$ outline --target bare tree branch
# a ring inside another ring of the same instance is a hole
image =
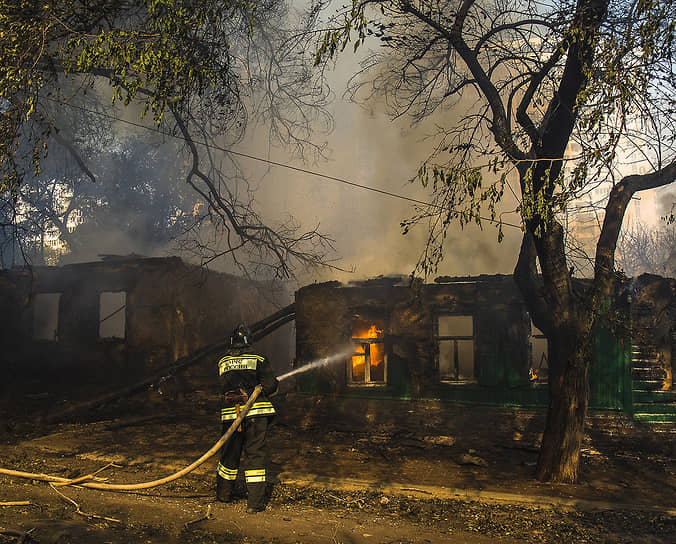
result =
[[[96,178],[84,161],[78,151],[71,142],[65,139],[60,133],[58,129],[54,129],[51,134],[54,139],[68,151],[84,174],[93,182],[96,182]]]
[[[459,9],[454,23],[451,29],[446,28],[415,7],[408,1],[403,2],[404,10],[410,13],[444,36],[462,58],[484,95],[491,108],[492,116],[492,124],[491,129],[495,136],[497,142],[512,160],[519,161],[526,159],[524,152],[514,142],[508,129],[509,125],[501,97],[475,55],[463,39],[462,32],[463,25],[468,12],[475,0],[465,0]]]
[[[597,245],[595,271],[595,277],[603,286],[607,283],[614,269],[614,256],[620,231],[627,206],[634,194],[641,191],[665,186],[676,181],[676,160],[666,166],[654,172],[642,175],[631,175],[626,177],[611,190],[605,213],[605,217]],[[606,287],[602,292],[608,292]]]

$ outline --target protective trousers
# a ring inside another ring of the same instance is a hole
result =
[[[223,446],[217,470],[217,497],[220,501],[227,502],[231,500],[234,484],[237,477],[241,457],[243,459],[245,479],[248,493],[248,508],[259,510],[265,507],[266,472],[265,467],[265,444],[268,421],[267,417],[244,419],[241,431],[236,431],[228,442]],[[231,422],[224,422],[223,427],[224,434],[230,426]]]

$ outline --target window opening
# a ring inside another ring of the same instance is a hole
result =
[[[438,355],[439,367],[439,381],[462,382],[473,382],[475,378],[474,357],[474,342],[473,319],[472,315],[447,315],[439,316],[437,321],[438,329],[438,339],[439,351]]]
[[[99,339],[124,339],[126,330],[126,292],[121,291],[119,292],[104,292],[100,293],[99,304]]]
[[[547,382],[548,376],[548,341],[545,335],[535,326],[531,320],[530,325],[529,348],[530,355],[529,368],[529,380],[532,382]]]
[[[58,341],[59,304],[61,293],[39,293],[35,295],[33,306],[34,310],[33,315],[33,338],[37,340]]]
[[[351,384],[384,384],[387,380],[387,358],[384,343],[384,320],[380,319],[371,320],[359,318],[354,318],[352,332],[352,339],[355,349],[348,366],[348,379]]]

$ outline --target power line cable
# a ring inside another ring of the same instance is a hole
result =
[[[192,143],[234,155],[268,164],[332,181],[395,198],[434,208],[445,209],[443,206],[387,191],[311,170],[282,163],[226,148],[206,142],[193,140]],[[140,128],[179,140],[188,141],[185,137],[132,121],[127,120],[102,112],[60,101],[50,97],[40,97],[62,105],[106,118]],[[516,228],[521,230],[521,226],[480,216],[481,220]]]

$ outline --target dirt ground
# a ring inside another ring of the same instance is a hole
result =
[[[358,430],[334,425],[295,425],[294,421],[277,421],[270,431],[270,497],[267,511],[254,515],[245,514],[244,486],[240,484],[240,500],[232,504],[217,503],[214,494],[216,456],[183,478],[161,487],[134,493],[113,493],[73,487],[53,487],[43,482],[0,475],[0,503],[28,501],[28,505],[0,505],[0,543],[234,543],[276,544],[513,543],[676,543],[676,462],[672,456],[657,454],[619,443],[603,451],[585,448],[580,485],[541,485],[532,478],[537,449],[477,440],[468,447],[449,436],[429,436],[381,425]],[[58,408],[36,397],[34,406],[5,402],[0,408],[0,468],[74,478],[105,468],[98,476],[114,483],[135,483],[163,477],[188,465],[209,449],[219,437],[218,406],[205,398],[159,399],[140,396],[109,406],[99,412],[79,415],[78,421],[55,424],[40,423],[46,411]]]

